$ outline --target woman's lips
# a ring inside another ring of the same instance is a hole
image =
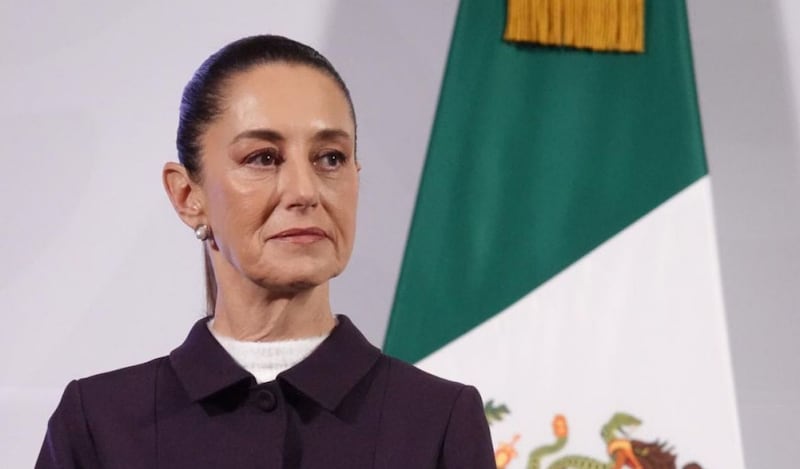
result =
[[[276,240],[299,244],[310,244],[321,240],[327,238],[327,235],[325,231],[316,227],[311,227],[309,228],[294,228],[282,231],[270,237],[269,240]]]

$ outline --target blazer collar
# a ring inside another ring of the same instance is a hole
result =
[[[169,358],[171,364],[189,397],[193,401],[198,401],[229,387],[247,380],[253,380],[252,375],[238,365],[216,340],[208,329],[207,322],[211,318],[207,317],[195,322],[183,344],[171,352]]]
[[[373,367],[382,353],[379,349],[370,344],[346,316],[337,314],[338,323],[327,338],[306,358],[295,366],[279,374],[278,379],[288,383],[327,410],[333,412],[342,400]]]
[[[293,367],[279,374],[277,380],[286,382],[327,410],[334,411],[349,392],[370,370],[381,355],[380,350],[370,344],[346,316],[337,315],[338,322],[327,338],[305,359]],[[191,400],[198,401],[244,381],[253,380],[252,375],[238,365],[210,333],[207,326],[208,317],[195,322],[185,342],[172,352],[169,357],[172,366]]]

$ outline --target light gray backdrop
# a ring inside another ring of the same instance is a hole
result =
[[[172,212],[159,182],[162,162],[173,158],[178,94],[196,66],[212,51],[234,38],[265,31],[289,35],[318,47],[337,65],[352,91],[359,119],[359,156],[363,164],[357,247],[348,272],[334,283],[334,309],[352,316],[375,344],[382,342],[446,57],[457,1],[233,1],[227,2],[161,1],[64,3],[39,1],[0,4],[0,71],[1,232],[0,293],[3,323],[0,333],[0,447],[4,467],[30,467],[38,450],[48,417],[68,379],[140,362],[168,352],[182,340],[192,321],[202,315],[200,247]],[[749,468],[792,467],[800,434],[800,320],[795,313],[800,297],[796,283],[800,275],[800,145],[797,109],[800,105],[800,35],[792,29],[800,22],[800,7],[793,1],[689,0],[690,17],[702,116],[712,177],[726,303],[745,455]]]

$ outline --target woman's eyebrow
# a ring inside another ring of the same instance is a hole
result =
[[[314,136],[314,140],[320,141],[321,140],[339,140],[343,139],[347,140],[351,140],[352,138],[350,134],[344,130],[336,128],[326,128],[320,130],[316,132]]]
[[[231,141],[231,145],[245,139],[253,139],[276,142],[284,142],[287,138],[282,134],[276,130],[265,128],[259,128],[246,130],[236,135]],[[323,128],[314,133],[313,138],[315,141],[336,140],[352,140],[351,135],[343,129],[333,128]]]

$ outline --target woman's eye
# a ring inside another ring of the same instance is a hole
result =
[[[333,170],[338,168],[342,166],[346,162],[347,158],[343,153],[336,151],[330,151],[332,152],[327,152],[320,155],[315,162],[316,166],[324,170]]]
[[[245,161],[248,164],[252,164],[260,166],[271,166],[275,165],[279,163],[279,157],[276,151],[269,150],[261,150],[254,153],[247,157]]]

